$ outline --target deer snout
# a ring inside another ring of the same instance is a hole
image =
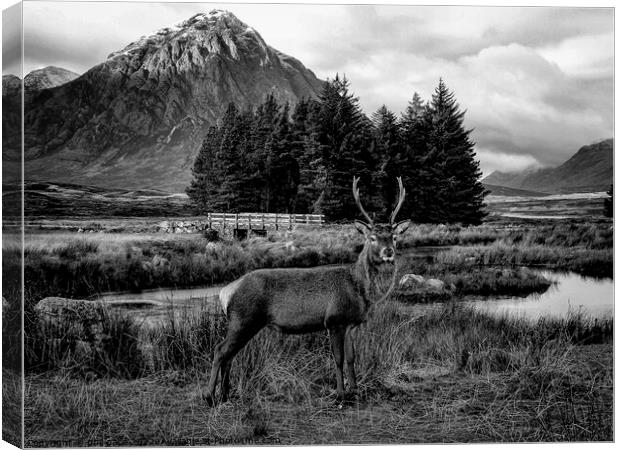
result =
[[[385,247],[387,248],[383,248],[381,252],[381,256],[384,262],[393,262],[394,260],[394,255],[395,253],[393,248],[391,247]]]

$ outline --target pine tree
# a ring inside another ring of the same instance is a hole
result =
[[[484,196],[488,193],[480,181],[481,173],[479,169],[479,163],[475,158],[474,144],[469,138],[471,131],[464,128],[463,123],[465,112],[460,110],[453,93],[449,90],[441,78],[430,103],[428,143],[429,155],[434,159],[435,167],[442,172],[435,174],[440,177],[435,198],[438,208],[431,208],[431,214],[433,221],[449,222],[457,222],[467,224],[478,224],[486,214],[484,210]]]
[[[293,154],[293,137],[289,120],[289,107],[286,103],[281,109],[276,120],[275,127],[265,145],[267,158],[266,165],[266,174],[268,182],[269,200],[267,211],[272,212],[293,212],[299,181],[299,166]]]
[[[186,192],[191,200],[196,206],[200,212],[218,211],[223,206],[219,201],[218,193],[222,175],[221,169],[218,158],[218,154],[221,138],[221,134],[218,126],[211,126],[208,131],[194,163],[192,170],[193,178],[191,181],[190,186],[186,188]]]
[[[416,121],[423,116],[425,111],[425,107],[422,100],[420,96],[416,91],[413,96],[401,118],[401,123],[408,124]]]
[[[380,220],[387,221],[397,199],[398,194],[397,177],[402,177],[405,184],[409,184],[407,169],[409,163],[405,146],[401,134],[401,130],[396,117],[384,104],[372,115],[374,142],[373,151],[375,166],[373,178],[373,189],[375,193],[375,210],[379,212]]]
[[[371,131],[371,124],[362,113],[357,100],[349,91],[349,84],[345,77],[341,80],[337,74],[335,79],[326,83],[319,98],[317,111],[314,117],[313,131],[311,138],[314,144],[317,158],[315,182],[321,189],[314,206],[315,211],[325,214],[329,220],[351,219],[357,216],[357,209],[351,194],[351,183],[354,175],[361,176],[363,184],[369,185],[372,164],[369,149],[372,140]]]

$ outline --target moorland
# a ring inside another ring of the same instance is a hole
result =
[[[27,229],[24,248],[25,406],[26,445],[63,441],[79,445],[99,442],[109,445],[165,445],[233,443],[363,443],[612,440],[612,398],[613,317],[595,319],[578,310],[564,317],[542,317],[534,321],[507,315],[491,315],[464,305],[466,296],[522,295],[547,289],[550,283],[536,269],[542,267],[596,277],[613,277],[613,228],[609,220],[489,222],[479,226],[415,225],[399,241],[399,271],[440,279],[450,288],[436,294],[400,286],[355,334],[360,397],[344,405],[336,403],[332,361],[326,333],[287,337],[273,330],[263,330],[233,362],[233,399],[211,408],[202,399],[214,346],[224,337],[226,319],[211,308],[196,308],[180,315],[172,313],[158,328],[146,328],[126,314],[114,312],[105,315],[103,325],[109,344],[86,358],[78,352],[70,329],[53,336],[37,322],[33,305],[48,296],[94,299],[103,292],[137,292],[147,289],[218,285],[258,267],[302,267],[353,262],[363,243],[361,235],[349,224],[281,231],[242,240],[214,239],[212,234],[164,234],[137,228],[138,219],[125,221],[126,230],[108,231],[103,220],[98,233],[76,233],[61,226],[56,230]],[[18,280],[21,254],[18,235],[5,234],[3,242],[3,280]],[[19,285],[4,282],[3,294],[8,303],[3,330],[5,342],[16,342],[15,316],[19,310]],[[5,368],[19,360],[19,346],[4,348]],[[422,247],[437,247],[430,257],[412,257]],[[5,404],[11,404],[10,389],[5,389]]]

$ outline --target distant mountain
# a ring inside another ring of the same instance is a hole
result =
[[[216,122],[231,101],[241,108],[259,104],[269,92],[279,101],[294,106],[300,98],[317,96],[324,84],[299,61],[268,46],[257,31],[226,11],[214,10],[207,14],[198,14],[179,24],[144,37],[109,55],[106,61],[94,67],[81,76],[60,86],[35,92],[27,96],[25,102],[25,179],[98,185],[104,187],[151,188],[181,193],[190,180],[193,162],[208,127]],[[11,135],[19,135],[19,130],[6,125],[3,116],[3,129]],[[3,147],[3,156],[12,155],[11,149]]]
[[[20,167],[10,167],[10,161],[20,160],[21,156],[21,135],[22,119],[21,96],[21,79],[14,75],[3,75],[2,80],[2,129],[3,179],[12,179],[19,176],[20,171]]]
[[[534,191],[519,189],[503,186],[491,185],[483,181],[484,187],[490,191],[490,195],[501,196],[509,196],[532,197],[538,197],[547,195],[549,194],[545,193]]]
[[[27,74],[24,78],[24,86],[27,91],[32,91],[46,89],[56,87],[62,85],[79,77],[79,74],[73,72],[59,67],[49,66],[44,68],[35,70]]]
[[[540,192],[551,193],[588,192],[606,191],[613,182],[613,139],[608,139],[594,144],[581,147],[577,153],[559,167],[542,169],[535,171],[530,170],[522,172],[509,173],[497,171],[491,174],[481,181],[485,184]]]

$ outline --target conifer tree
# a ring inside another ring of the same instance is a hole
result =
[[[410,184],[407,170],[409,163],[400,128],[396,116],[383,105],[372,115],[374,142],[373,151],[375,162],[375,169],[373,179],[373,189],[375,193],[375,210],[379,212],[380,220],[387,221],[397,199],[398,189],[396,182],[396,177],[402,177],[405,184]]]
[[[371,160],[369,149],[372,138],[368,120],[364,117],[358,104],[358,99],[349,92],[349,84],[345,77],[341,80],[337,74],[335,79],[326,83],[318,101],[318,106],[315,116],[312,136],[317,156],[317,175],[315,179],[320,188],[320,193],[314,205],[315,211],[325,214],[329,220],[338,220],[356,217],[357,211],[354,201],[350,193],[353,175],[361,176],[363,184],[368,185],[370,181],[371,167]]]
[[[217,126],[211,126],[208,131],[194,163],[192,170],[193,178],[186,191],[190,199],[196,206],[200,212],[219,211],[223,205],[218,201],[219,197],[218,193],[222,175],[219,163],[218,154],[221,137],[220,131]]]
[[[479,179],[481,175],[478,162],[475,158],[474,144],[469,138],[471,131],[464,128],[463,121],[465,112],[461,111],[454,95],[440,78],[438,86],[435,90],[426,117],[426,150],[421,161],[428,173],[429,181],[434,193],[427,192],[427,218],[434,222],[458,222],[466,224],[479,224],[485,215],[483,200],[487,192]]]
[[[289,107],[286,103],[281,109],[276,120],[275,127],[265,145],[267,158],[266,163],[266,172],[269,196],[267,212],[284,212],[291,213],[294,207],[299,181],[299,166],[293,151],[293,136],[289,119]]]

